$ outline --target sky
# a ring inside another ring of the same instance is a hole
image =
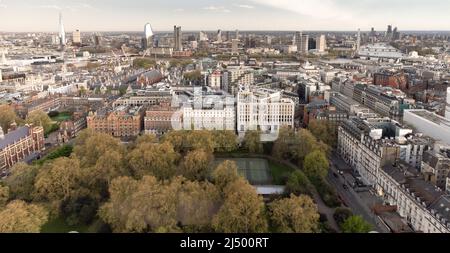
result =
[[[77,29],[84,31],[143,31],[145,23],[149,22],[155,31],[171,31],[175,24],[181,26],[183,30],[282,30],[289,31],[328,30],[345,31],[361,29],[365,31],[373,27],[379,31],[384,31],[389,23],[401,30],[450,30],[450,0],[266,0],[0,0],[0,31],[11,32],[57,32],[59,12],[63,14],[65,27],[68,32]]]

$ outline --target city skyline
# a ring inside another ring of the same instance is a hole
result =
[[[295,1],[291,0],[246,0],[224,1],[199,0],[186,2],[177,0],[170,0],[163,3],[156,1],[131,0],[126,2],[116,0],[110,1],[101,0],[91,1],[82,0],[72,1],[64,0],[60,1],[50,0],[33,1],[21,0],[0,0],[0,13],[8,22],[0,26],[0,32],[58,32],[58,14],[63,13],[66,31],[72,31],[78,29],[85,31],[141,31],[143,24],[149,22],[156,31],[170,31],[174,24],[179,24],[185,30],[232,30],[236,29],[245,30],[282,30],[286,31],[305,30],[324,30],[347,31],[361,29],[365,31],[373,27],[379,31],[385,31],[387,24],[392,24],[402,30],[425,30],[446,31],[450,29],[446,20],[446,10],[450,7],[450,3],[434,0],[425,2],[416,0],[408,2],[410,7],[405,8],[404,1],[381,1],[367,0],[363,1],[341,0],[314,1],[310,0]],[[424,18],[428,22],[421,22]]]

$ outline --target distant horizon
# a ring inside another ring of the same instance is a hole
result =
[[[240,30],[238,29],[239,32],[247,33],[248,32],[277,32],[281,33],[286,32],[299,32],[299,31],[308,33],[311,32],[356,32],[359,30],[260,30],[256,29]],[[143,33],[143,31],[135,30],[85,30],[87,31],[80,30],[81,33]],[[450,33],[450,29],[448,30],[399,30],[400,33],[413,33],[411,32],[430,33],[444,32]],[[0,33],[58,33],[58,30],[50,31],[37,31],[39,30],[33,31],[1,31],[0,29]],[[190,33],[195,32],[217,32],[219,29],[213,30],[203,30],[197,29],[183,30],[182,28],[182,32]],[[163,33],[173,33],[173,30],[154,30],[154,34]],[[222,32],[235,32],[237,29],[231,30],[220,29]],[[375,32],[380,33],[385,32],[385,30],[376,30],[375,28]],[[371,32],[371,30],[361,30],[362,34],[363,33]],[[66,30],[66,33],[70,33],[78,29],[72,30]]]
[[[450,1],[432,0],[409,0],[406,5],[403,0],[328,0],[324,1],[306,0],[195,0],[188,1],[174,0],[159,1],[155,0],[90,0],[39,0],[35,1],[21,0],[0,0],[0,15],[3,19],[9,21],[0,23],[0,30],[7,32],[53,32],[58,30],[58,15],[62,12],[66,31],[78,30],[91,32],[100,31],[106,32],[129,31],[142,31],[146,22],[150,23],[155,31],[164,31],[176,24],[184,27],[186,31],[194,31],[233,30],[239,27],[243,31],[352,31],[360,28],[366,31],[373,27],[378,31],[385,31],[388,23],[402,31],[450,31],[450,18],[447,13],[450,8]]]

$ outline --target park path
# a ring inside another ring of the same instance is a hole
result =
[[[327,217],[328,223],[332,229],[333,229],[338,232],[340,232],[339,226],[335,220],[333,215],[335,210],[334,209],[327,206],[322,199],[317,191],[315,187],[313,189],[312,196],[314,200],[318,207],[319,212]],[[289,161],[281,160],[268,155],[258,154],[240,154],[244,157],[249,158],[256,158],[267,159],[283,165],[291,168],[294,170],[299,170],[298,166],[293,163]]]

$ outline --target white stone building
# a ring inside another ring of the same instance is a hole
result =
[[[286,98],[282,98],[280,92],[270,94],[265,92],[255,92],[246,91],[238,93],[237,99],[237,128],[239,135],[244,135],[246,131],[253,130],[259,130],[265,134],[277,134],[281,126],[287,126],[294,127],[294,123],[295,103],[290,99]]]
[[[396,207],[397,211],[415,231],[427,233],[450,233],[450,196],[444,194],[444,192],[436,188],[432,184],[425,182],[419,172],[413,168],[405,164],[399,163],[400,164],[386,166],[381,169],[378,178],[376,187],[378,195],[384,198],[385,203]]]

